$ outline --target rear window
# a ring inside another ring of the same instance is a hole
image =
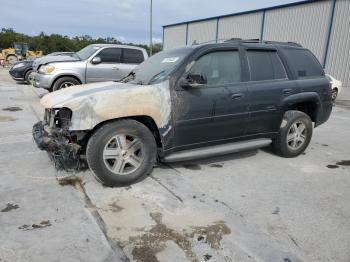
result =
[[[248,50],[247,55],[249,63],[250,73],[250,80],[253,81],[271,80],[278,79],[286,79],[287,77],[286,72],[280,59],[276,51],[262,50]]]
[[[298,78],[323,76],[324,72],[322,67],[317,59],[309,50],[303,49],[293,49],[289,48],[287,49],[283,49],[285,50],[285,54],[288,58],[288,62],[292,67],[296,74]]]
[[[144,60],[144,56],[142,51],[141,50],[133,49],[129,49],[125,48],[124,50],[123,48],[124,56],[124,63],[131,64],[139,64],[143,62]]]

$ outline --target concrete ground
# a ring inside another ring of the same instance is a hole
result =
[[[33,108],[38,108],[38,98],[29,86],[16,84],[8,76],[8,72],[0,69],[0,221],[0,261],[5,262],[74,261],[89,261],[93,262],[112,261],[118,261],[123,259],[123,254],[118,248],[113,248],[98,224],[94,215],[85,207],[84,194],[70,186],[60,186],[57,182],[55,176],[55,170],[46,153],[38,150],[32,139],[31,131],[33,123],[39,120]]]
[[[124,254],[132,261],[341,261],[348,262],[350,255],[350,146],[350,105],[344,101],[341,106],[336,106],[330,120],[325,124],[315,129],[311,144],[304,154],[294,159],[286,159],[275,156],[267,149],[241,153],[218,158],[167,165],[158,165],[147,179],[135,185],[119,188],[106,188],[96,182],[89,171],[75,174],[55,171],[46,154],[37,150],[30,137],[31,126],[43,112],[37,101],[43,91],[26,86],[16,84],[9,79],[6,71],[0,69],[0,109],[10,106],[18,106],[24,110],[15,112],[0,111],[0,174],[3,178],[0,187],[0,206],[10,211],[0,213],[0,261],[43,261],[77,260],[86,261],[121,260]],[[62,187],[55,180],[55,176],[62,180],[74,176],[79,177],[74,187],[68,186]]]

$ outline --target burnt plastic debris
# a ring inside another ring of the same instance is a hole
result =
[[[49,135],[47,131],[45,131],[45,124],[41,121],[33,125],[33,137],[39,149],[47,151],[54,162],[57,169],[63,169],[67,171],[77,170],[81,167],[80,152],[81,146],[75,143],[72,143],[69,138],[70,138],[68,130],[62,129],[53,129]]]

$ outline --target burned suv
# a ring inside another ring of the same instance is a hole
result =
[[[321,65],[310,51],[295,43],[265,42],[254,42],[236,40],[223,43],[209,44],[163,51],[153,56],[141,64],[125,78],[118,82],[106,82],[70,87],[44,96],[40,102],[46,109],[44,121],[34,124],[33,135],[40,149],[47,150],[61,167],[68,169],[77,168],[84,158],[100,183],[112,186],[129,184],[141,179],[151,172],[156,161],[172,162],[214,156],[271,145],[276,154],[285,157],[296,157],[306,149],[311,139],[313,129],[328,120],[332,109],[331,97],[332,91]]]

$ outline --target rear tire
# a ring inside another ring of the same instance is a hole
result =
[[[55,81],[55,82],[52,88],[52,91],[55,91],[75,85],[79,85],[81,83],[78,80],[73,77],[62,77]]]
[[[335,101],[338,95],[338,90],[339,89],[335,88],[332,90],[332,101]]]
[[[292,110],[285,112],[281,125],[280,130],[278,136],[274,140],[272,145],[275,153],[283,157],[290,158],[295,157],[303,153],[308,146],[311,140],[313,129],[312,121],[308,115],[300,111]]]
[[[100,127],[90,138],[87,145],[86,156],[88,164],[96,179],[103,184],[109,186],[124,186],[141,180],[151,172],[155,163],[157,154],[157,147],[155,139],[153,135],[149,129],[141,123],[134,120],[120,120],[114,122],[108,123]]]

